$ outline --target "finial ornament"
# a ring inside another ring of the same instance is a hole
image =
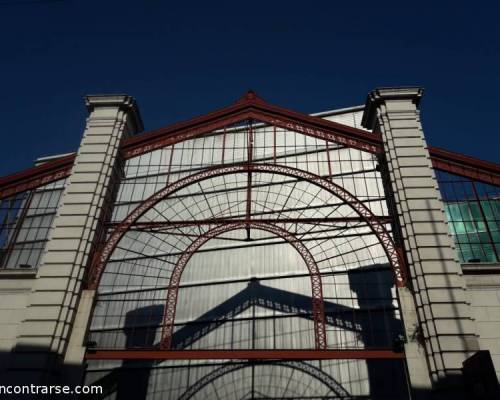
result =
[[[252,90],[248,90],[237,102],[238,103],[243,103],[260,102],[264,102],[257,94],[256,92]]]

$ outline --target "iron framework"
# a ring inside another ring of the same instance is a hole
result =
[[[186,360],[242,360],[239,364],[229,361],[194,382],[179,398],[190,398],[209,382],[251,366],[287,366],[318,377],[340,398],[349,394],[318,366],[303,367],[306,360],[351,360],[367,367],[371,376],[377,375],[372,361],[405,359],[398,346],[404,333],[393,283],[401,288],[407,281],[404,253],[397,238],[397,228],[384,192],[378,157],[384,147],[379,134],[270,105],[250,91],[235,104],[196,119],[123,140],[120,151],[125,170],[115,199],[110,200],[87,274],[87,287],[98,291],[87,341],[89,362],[120,360],[131,367],[137,362],[149,362],[153,369],[164,363]],[[436,148],[429,148],[433,166],[437,171],[444,200],[448,202],[448,214],[463,261],[499,261],[498,209],[500,166]],[[76,156],[70,155],[0,180],[0,198],[8,205],[5,222],[12,234],[0,236],[3,254],[10,257],[29,218],[31,198],[48,185],[69,175]],[[462,223],[476,226],[476,232],[466,231],[467,241],[459,239],[457,227]],[[456,210],[469,212],[470,218],[456,218]],[[473,257],[464,256],[466,246],[473,247]],[[307,341],[312,330],[314,346]],[[203,278],[192,278],[200,270]],[[237,270],[232,277],[229,266]]]

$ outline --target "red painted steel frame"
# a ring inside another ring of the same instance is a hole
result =
[[[406,355],[402,352],[395,352],[389,349],[343,349],[339,350],[335,349],[321,350],[159,350],[151,347],[151,349],[111,350],[86,350],[85,359],[90,360],[189,360],[201,360],[205,359],[216,360],[307,360],[332,359],[404,359]]]
[[[498,164],[482,160],[446,150],[434,147],[428,147],[432,163],[434,168],[440,170],[468,178],[474,181],[478,181],[489,184],[500,186],[500,165]]]
[[[63,178],[69,176],[75,159],[75,155],[69,155],[57,160],[47,162],[39,166],[27,169],[17,173],[0,178],[0,199],[6,198],[21,192],[39,187]],[[428,147],[432,163],[434,168],[440,170],[481,182],[500,186],[500,165],[465,155],[434,147]]]
[[[103,271],[110,256],[119,241],[125,233],[144,213],[156,204],[170,195],[185,187],[208,178],[236,173],[255,172],[274,173],[304,180],[316,185],[329,192],[351,206],[356,213],[368,224],[381,243],[393,268],[396,283],[398,287],[404,286],[406,282],[405,263],[400,251],[395,245],[390,235],[383,224],[377,219],[367,207],[354,196],[343,188],[317,175],[298,169],[284,166],[269,164],[241,164],[207,169],[196,174],[191,175],[172,183],[151,196],[133,210],[114,230],[100,252],[96,252],[92,262],[88,284],[90,288],[97,288]]]
[[[133,228],[138,229],[159,229],[172,227],[187,226],[215,225],[224,224],[231,224],[248,221],[248,219],[226,218],[214,218],[212,219],[205,219],[186,221],[177,220],[165,221],[151,221],[137,222],[132,225]],[[307,217],[301,218],[282,218],[278,219],[260,218],[253,219],[253,221],[264,223],[295,224],[297,223],[310,224],[326,224],[347,223],[364,222],[366,219],[359,217],[325,217],[311,218]],[[391,223],[393,218],[386,216],[380,216],[376,215],[375,218],[382,223]],[[107,225],[112,227],[117,225],[120,223],[108,223]]]
[[[166,305],[164,311],[162,335],[160,348],[169,350],[171,346],[179,287],[182,274],[187,264],[194,253],[205,243],[215,237],[226,232],[250,227],[272,233],[284,239],[296,249],[304,260],[308,269],[310,274],[312,293],[312,311],[314,324],[315,340],[315,349],[327,349],[326,324],[321,277],[319,269],[312,255],[306,247],[293,235],[287,231],[272,224],[248,220],[243,222],[217,226],[194,240],[183,253],[177,262],[171,275],[167,293]]]
[[[330,396],[330,398],[337,398],[346,399],[351,397],[348,391],[332,377],[317,367],[299,360],[273,360],[269,362],[268,360],[254,360],[250,363],[236,363],[232,361],[224,364],[198,379],[187,388],[178,398],[178,400],[187,400],[192,399],[206,387],[218,379],[225,375],[230,374],[245,368],[254,368],[255,365],[269,365],[285,367],[300,371],[306,374],[325,385],[334,396]]]
[[[372,153],[378,153],[382,151],[382,143],[380,135],[305,114],[278,107],[267,103],[258,97],[253,92],[249,92],[233,105],[196,118],[147,133],[125,139],[122,144],[124,158],[130,158],[182,141],[196,137],[244,120],[253,119],[286,129],[358,149]]]
[[[371,133],[327,120],[268,104],[250,91],[236,104],[200,117],[126,139],[122,143],[121,150],[125,158],[129,158],[219,129],[223,129],[228,125],[248,119],[256,119],[290,130],[373,153],[382,152],[383,142],[379,134]],[[0,199],[8,197],[20,192],[38,187],[69,175],[76,155],[72,154],[0,179]],[[500,186],[500,165],[435,147],[428,147],[434,168],[482,182]]]
[[[27,169],[18,173],[7,176],[0,179],[0,199],[6,198],[21,192],[39,187],[57,180],[67,177],[70,173],[76,156],[72,153],[71,155],[65,156],[53,161],[49,161],[41,165]]]

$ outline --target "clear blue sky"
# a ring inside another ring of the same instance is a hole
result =
[[[499,162],[500,48],[499,10],[493,2],[349,1],[216,1],[0,0],[1,91],[0,96],[1,123],[0,176],[28,167],[36,157],[76,150],[81,137],[86,117],[83,95],[98,93],[126,93],[137,97],[146,130],[157,128],[228,105],[250,87],[271,103],[304,112],[314,112],[364,103],[367,92],[378,86],[403,85],[420,85],[427,89],[421,106],[424,129],[428,143],[493,161]]]

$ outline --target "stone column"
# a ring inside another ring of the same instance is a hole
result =
[[[29,300],[25,318],[19,329],[16,349],[11,364],[10,373],[14,375],[17,381],[33,383],[60,381],[60,371],[68,346],[82,292],[82,281],[92,247],[100,230],[102,219],[113,199],[123,163],[120,159],[119,146],[121,139],[143,129],[137,106],[133,98],[126,95],[97,95],[86,97],[86,104],[90,114],[88,118],[83,138],[70,176],[64,191],[59,209],[53,224],[53,229],[43,256]],[[86,323],[79,321],[77,329]],[[88,306],[89,300],[83,302]]]
[[[466,286],[445,217],[443,204],[421,126],[418,106],[423,93],[422,88],[412,87],[375,89],[368,96],[363,121],[365,127],[381,133],[384,144],[386,166],[385,177],[394,197],[395,208],[408,261],[410,278],[408,287],[399,291],[403,315],[409,341],[406,347],[412,386],[417,387],[422,384],[422,368],[413,368],[411,363],[419,358],[416,348],[419,344],[424,351],[428,373],[435,388],[445,397],[460,386],[462,361],[479,348],[469,305],[466,294]]]

